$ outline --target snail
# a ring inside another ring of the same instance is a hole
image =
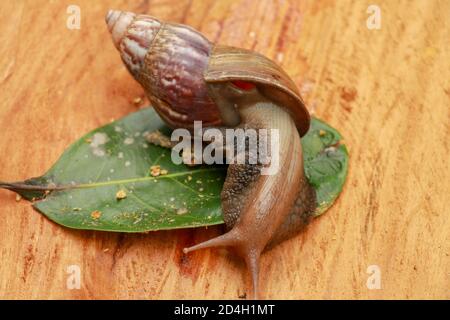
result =
[[[309,129],[310,116],[295,84],[286,73],[273,61],[258,53],[243,49],[213,44],[201,34],[192,28],[179,24],[162,22],[148,15],[140,15],[129,12],[110,10],[105,17],[114,44],[120,53],[123,62],[131,74],[141,85],[157,113],[169,127],[192,129],[194,121],[202,121],[204,126],[218,128],[240,128],[279,129],[279,171],[273,175],[262,175],[260,166],[249,164],[229,164],[221,196],[221,204],[227,232],[215,238],[183,250],[185,254],[200,249],[221,246],[231,247],[244,259],[251,274],[254,299],[258,294],[259,263],[261,254],[275,245],[297,234],[308,223],[316,204],[315,190],[308,183],[304,173],[302,150],[300,139]]]

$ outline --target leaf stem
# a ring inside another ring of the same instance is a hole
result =
[[[33,185],[27,184],[24,182],[1,182],[0,180],[0,188],[6,189],[14,191],[20,190],[29,191],[51,191],[64,190],[72,188],[74,186],[53,186]]]

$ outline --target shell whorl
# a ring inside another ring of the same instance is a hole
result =
[[[204,79],[204,73],[207,68],[213,45],[201,34],[187,26],[162,22],[150,16],[118,11],[109,11],[106,17],[106,21],[116,47],[119,51],[122,59],[127,68],[134,77],[144,88],[155,109],[167,124],[174,128],[181,127],[192,128],[194,120],[202,120],[205,125],[217,125],[221,123],[220,114],[213,100],[209,97],[207,86]]]
[[[106,17],[106,21],[110,32],[111,32],[114,44],[119,51],[122,59],[128,69],[133,75],[137,75],[143,66],[146,55],[151,46],[153,40],[161,27],[161,22],[149,16],[138,15],[128,12],[115,11],[111,10]]]
[[[110,10],[107,14],[105,19],[109,30],[112,36],[114,44],[118,50],[121,40],[126,32],[129,25],[134,19],[136,15],[130,12],[125,12],[114,10]]]

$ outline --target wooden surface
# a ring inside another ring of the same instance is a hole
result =
[[[81,9],[81,30],[68,30],[66,8],[74,1],[1,1],[0,8],[0,146],[1,153],[0,180],[13,181],[42,174],[52,165],[67,146],[86,132],[137,109],[131,101],[144,93],[123,67],[105,26],[104,15],[111,8],[147,13],[169,21],[186,23],[202,31],[211,39],[226,44],[252,48],[280,62],[301,88],[311,111],[341,131],[350,152],[350,172],[344,191],[334,207],[326,214],[312,223],[307,232],[279,246],[262,257],[261,296],[267,298],[307,299],[350,299],[450,298],[450,172],[449,168],[450,78],[450,1],[425,0],[405,1],[275,1],[225,0],[76,1]],[[0,190],[0,298],[122,299],[221,298],[235,299],[249,292],[250,282],[243,263],[225,250],[207,250],[183,257],[181,248],[218,235],[219,228],[136,234],[119,234],[68,230],[51,222],[32,209],[26,201],[16,202],[14,193]],[[374,3],[381,7],[381,30],[370,30],[366,27],[367,7]],[[81,289],[69,290],[66,285],[69,265],[79,265],[81,272]],[[377,265],[381,273],[381,289],[370,289],[366,286],[369,265]]]

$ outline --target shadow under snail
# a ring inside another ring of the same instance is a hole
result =
[[[261,175],[260,167],[247,163],[229,165],[221,196],[222,209],[227,232],[215,238],[185,249],[185,253],[200,249],[219,246],[232,247],[245,261],[251,273],[254,298],[258,293],[259,261],[262,253],[276,244],[293,236],[306,226],[316,205],[315,191],[308,183],[305,177],[300,139],[309,129],[310,117],[296,86],[286,73],[271,60],[255,52],[243,49],[213,44],[197,31],[187,26],[173,23],[164,23],[150,16],[110,10],[105,18],[115,46],[128,70],[142,86],[155,109],[166,124],[172,128],[193,128],[194,121],[202,121],[204,127],[232,128],[279,129],[279,171],[273,175]]]

